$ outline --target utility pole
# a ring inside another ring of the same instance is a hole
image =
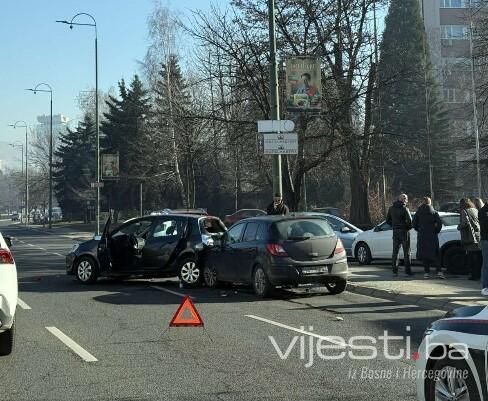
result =
[[[278,74],[278,70],[276,50],[275,21],[275,0],[268,0],[269,33],[270,59],[270,94],[271,120],[280,120],[279,99]],[[282,182],[281,159],[281,155],[273,155],[272,164],[273,192],[282,194]]]

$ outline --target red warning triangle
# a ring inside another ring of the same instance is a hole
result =
[[[169,325],[171,327],[183,327],[188,326],[199,327],[203,327],[204,323],[189,296],[187,295],[177,310],[171,321]]]

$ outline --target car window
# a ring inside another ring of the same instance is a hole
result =
[[[112,236],[113,238],[117,237],[121,235],[134,235],[140,237],[142,237],[147,234],[152,224],[152,219],[145,219],[136,221],[124,226],[115,232]]]
[[[200,220],[200,229],[202,234],[206,234],[209,235],[222,233],[226,231],[225,227],[221,221],[219,219],[215,218],[205,218]]]
[[[264,224],[259,224],[259,227],[256,234],[256,241],[263,241],[266,237],[266,232],[267,226]]]
[[[341,231],[341,230],[345,225],[344,223],[339,220],[329,216],[325,218],[327,219],[327,220],[332,227],[334,231]]]
[[[273,237],[278,235],[278,238],[286,240],[290,239],[308,237],[318,237],[334,235],[334,231],[327,221],[323,219],[305,219],[303,220],[287,220],[275,223],[273,229]]]
[[[184,229],[184,221],[180,219],[163,219],[158,221],[153,232],[152,237],[157,238],[165,237],[170,238],[177,238],[182,236]]]
[[[255,241],[257,232],[259,227],[259,224],[254,222],[249,222],[246,227],[243,238],[243,242],[248,242]]]
[[[228,235],[229,243],[231,244],[240,242],[240,238],[245,225],[243,224],[239,224],[235,226],[228,231]]]
[[[441,220],[443,225],[446,226],[456,226],[459,224],[460,220],[460,219],[459,215],[449,215],[445,216],[441,216]]]

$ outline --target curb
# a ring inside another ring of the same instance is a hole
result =
[[[431,299],[427,297],[402,293],[362,286],[354,283],[348,282],[347,291],[358,294],[394,301],[401,304],[408,305],[415,305],[424,308],[441,310],[447,312],[454,309],[466,306],[466,304],[450,300],[445,300]]]

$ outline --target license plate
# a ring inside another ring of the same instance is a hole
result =
[[[319,267],[321,268],[316,268],[312,269],[308,268],[309,269],[302,269],[302,273],[305,274],[312,274],[323,273],[327,272],[327,267]]]

